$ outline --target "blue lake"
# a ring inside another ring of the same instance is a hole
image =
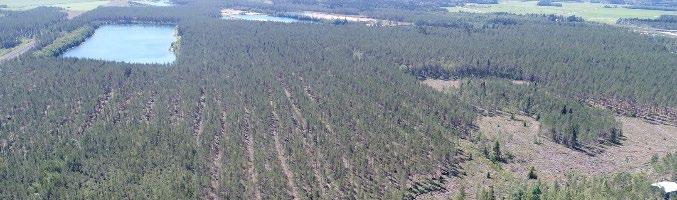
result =
[[[151,64],[166,64],[174,62],[176,58],[175,54],[171,50],[171,45],[176,39],[174,35],[174,26],[142,25],[106,25],[98,28],[92,36],[80,45],[67,51],[62,56],[68,58],[84,58],[97,59],[109,61],[116,61],[132,63]]]
[[[271,16],[263,14],[249,14],[251,15],[244,14],[240,14],[242,15],[237,15],[227,16],[223,18],[226,19],[237,19],[241,20],[262,21],[275,22],[290,23],[299,22],[301,21],[293,18]]]

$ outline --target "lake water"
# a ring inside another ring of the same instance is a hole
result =
[[[299,22],[301,21],[293,18],[271,16],[263,14],[248,14],[250,15],[244,14],[240,14],[242,15],[233,15],[224,17],[224,19],[237,19],[241,20],[260,21],[275,22],[290,23]]]
[[[174,35],[174,26],[140,25],[106,25],[98,28],[92,36],[80,45],[66,52],[62,57],[73,58],[86,58],[133,63],[152,64],[166,64],[174,62],[176,58],[174,53],[170,49],[171,45],[176,39]]]

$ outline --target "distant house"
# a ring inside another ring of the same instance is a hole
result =
[[[665,194],[665,199],[668,200],[670,199],[670,195],[673,193],[677,192],[677,183],[673,182],[663,181],[664,182],[660,182],[651,184],[653,186],[658,187],[664,190]]]

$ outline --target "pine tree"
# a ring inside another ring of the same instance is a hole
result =
[[[532,166],[529,171],[528,176],[529,179],[536,179],[538,178],[535,171],[535,168]]]
[[[493,149],[494,156],[492,160],[495,162],[502,162],[503,160],[500,148],[500,143],[497,141],[495,141]]]

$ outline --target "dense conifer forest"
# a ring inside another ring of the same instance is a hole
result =
[[[671,30],[676,30],[677,28],[677,16],[675,15],[662,15],[656,19],[638,19],[634,18],[626,19],[621,19],[617,22],[620,24],[627,24],[632,25],[647,26],[655,28]]]
[[[439,12],[439,2],[379,1],[332,1],[322,4],[288,1],[278,5],[210,0],[184,2],[174,7],[101,7],[69,20],[60,9],[42,7],[25,11],[3,11],[0,21],[2,48],[17,46],[21,38],[35,38],[38,44],[29,53],[0,64],[0,199],[411,199],[428,193],[449,190],[441,186],[465,173],[460,164],[485,159],[473,156],[466,143],[484,143],[474,139],[478,131],[475,119],[484,114],[478,110],[497,110],[534,117],[540,124],[543,137],[566,147],[594,155],[606,146],[622,144],[623,132],[612,111],[588,105],[587,99],[613,99],[647,107],[677,108],[677,39],[641,35],[620,27],[588,23],[572,16],[449,13]],[[176,61],[171,64],[138,64],[58,57],[66,50],[83,42],[97,27],[108,24],[139,24],[175,24],[180,38]],[[513,180],[512,188],[476,189],[474,198],[545,199],[659,199],[662,195],[649,187],[650,175],[621,173],[595,177],[574,174],[559,182]],[[406,26],[368,26],[358,23],[282,23],[222,20],[219,9],[241,6],[273,13],[303,9],[354,14],[412,23]],[[418,82],[425,79],[460,80],[462,87],[449,93],[438,92]],[[675,177],[675,155],[671,154],[651,160],[658,174]],[[494,158],[496,167],[512,161]],[[494,155],[501,155],[500,145],[497,141]],[[515,80],[529,82],[523,86],[510,83]]]

